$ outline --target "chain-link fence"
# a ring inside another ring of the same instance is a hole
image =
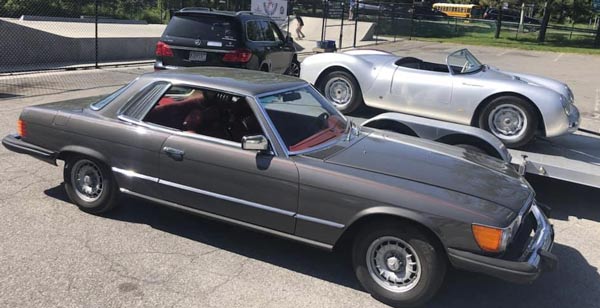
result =
[[[9,73],[25,71],[90,67],[119,63],[146,62],[153,60],[156,43],[163,31],[173,11],[192,6],[207,7],[218,9],[249,10],[250,0],[207,1],[175,0],[0,0],[0,33],[2,38],[0,42],[0,73]]]
[[[183,7],[204,7],[223,10],[251,10],[252,0],[0,0],[0,54],[0,73],[67,68],[94,67],[113,63],[151,62],[154,57],[155,46],[173,12]],[[543,27],[544,8],[511,9],[487,8],[477,5],[425,4],[428,2],[404,3],[395,1],[349,0],[326,1],[318,0],[291,0],[287,2],[289,14],[295,13],[307,17],[317,18],[321,25],[310,31],[316,32],[314,40],[335,39],[338,48],[362,45],[365,41],[371,43],[416,37],[449,39],[460,37],[464,42],[485,43],[492,44],[498,39],[518,44],[525,43],[538,44],[542,38],[545,44],[564,47],[595,48],[600,44],[597,22],[556,24],[551,18],[547,27]]]

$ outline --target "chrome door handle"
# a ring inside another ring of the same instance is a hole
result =
[[[179,161],[183,160],[183,157],[185,152],[182,150],[169,147],[163,147],[163,152],[165,152],[167,156],[168,156],[177,161]]]

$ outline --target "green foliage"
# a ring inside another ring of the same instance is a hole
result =
[[[120,0],[98,0],[98,16],[123,19],[145,20],[149,23],[163,23],[167,21],[169,9],[179,10],[182,4],[185,6],[212,6],[218,4],[218,0]],[[13,17],[17,18],[23,15],[49,16],[58,17],[78,17],[82,15],[93,16],[95,11],[95,0],[0,0],[0,17]]]

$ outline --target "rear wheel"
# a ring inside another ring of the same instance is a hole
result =
[[[534,138],[538,124],[538,119],[534,110],[530,103],[520,97],[512,96],[501,96],[491,101],[482,111],[478,123],[480,128],[487,130],[501,140],[507,147],[514,148],[522,146],[526,144]]]
[[[296,77],[299,77],[300,75],[300,63],[296,60],[294,59],[291,63],[289,67],[284,74]]]
[[[81,156],[72,156],[65,161],[64,172],[63,171],[66,192],[71,200],[83,211],[96,214],[106,212],[113,208],[117,202],[117,185],[110,171],[104,164],[94,159]]]
[[[350,113],[362,105],[363,101],[360,87],[353,75],[345,71],[337,70],[328,73],[319,83],[317,86],[320,91],[328,100],[332,102],[339,111],[345,114]]]
[[[375,298],[389,305],[406,307],[422,305],[433,297],[443,282],[446,270],[446,261],[441,249],[432,238],[414,226],[408,225],[403,225],[399,222],[390,222],[372,229],[368,226],[359,232],[353,246],[352,258],[355,273],[362,286]]]

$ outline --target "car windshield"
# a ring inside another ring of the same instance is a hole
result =
[[[466,74],[475,72],[480,70],[483,68],[483,64],[471,53],[466,49],[462,49],[457,51],[450,54],[447,58],[447,64],[450,70],[455,74]]]
[[[343,135],[346,131],[349,122],[324,98],[315,90],[309,86],[297,89],[284,91],[274,94],[259,97],[259,103],[266,112],[269,118],[288,151],[292,153],[303,152],[309,150],[336,138]]]

